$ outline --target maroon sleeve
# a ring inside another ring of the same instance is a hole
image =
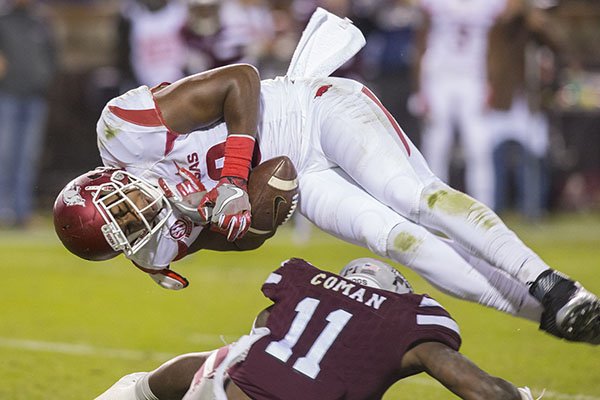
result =
[[[289,282],[293,282],[296,276],[300,274],[306,274],[317,269],[304,260],[296,258],[292,258],[283,262],[280,267],[269,275],[263,284],[261,289],[264,295],[275,302],[280,298],[279,294],[289,286]]]
[[[457,323],[443,307],[442,305],[430,297],[423,295],[420,300],[415,306],[415,324],[413,330],[412,340],[408,347],[411,348],[420,343],[431,341],[440,342],[457,351],[459,350],[461,343],[460,331]]]

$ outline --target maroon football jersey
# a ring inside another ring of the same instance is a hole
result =
[[[230,369],[229,373],[234,382],[251,398],[259,400],[289,399],[294,400],[322,400],[339,399],[354,400],[379,399],[390,386],[402,377],[400,369],[403,354],[419,343],[429,341],[441,342],[458,351],[461,341],[457,324],[439,303],[424,295],[402,294],[366,287],[329,272],[319,270],[301,259],[291,259],[269,276],[262,288],[263,293],[274,302],[267,324],[271,332],[252,346],[244,362]]]

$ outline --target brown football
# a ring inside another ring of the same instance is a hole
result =
[[[291,160],[285,156],[280,156],[268,160],[261,163],[250,172],[248,184],[248,193],[251,206],[252,220],[249,232],[258,235],[272,234],[278,227],[289,219],[295,210],[298,199],[298,187],[297,172]]]

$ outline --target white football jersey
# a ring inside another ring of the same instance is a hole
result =
[[[168,130],[155,106],[151,90],[146,86],[141,86],[111,100],[105,107],[97,124],[97,136],[100,155],[105,166],[121,168],[156,185],[161,177],[174,187],[183,180],[177,173],[179,167],[185,168],[196,174],[208,190],[215,186],[220,177],[223,164],[224,150],[227,133],[225,122],[207,129],[179,135]],[[261,91],[261,107],[257,137],[258,149],[254,163],[281,155],[287,155],[299,169],[309,165],[307,154],[309,145],[303,131],[308,104],[301,95],[310,91],[311,85],[295,84],[284,78],[263,81]],[[181,253],[183,244],[187,246],[193,242],[203,228],[188,226],[184,217],[174,210],[174,214],[159,235],[131,258],[143,268],[163,268]]]
[[[485,63],[488,33],[495,19],[504,8],[506,0],[421,0],[420,5],[429,16],[431,22],[428,34],[423,67],[433,72],[439,73],[448,72],[476,73],[484,70]]]
[[[177,175],[177,166],[185,168],[196,174],[208,189],[214,187],[220,177],[223,161],[224,146],[227,135],[226,123],[220,123],[213,127],[179,135],[168,130],[155,106],[151,90],[146,86],[141,86],[111,100],[105,107],[97,124],[98,145],[103,162],[107,166],[124,168],[135,175],[146,179],[155,184],[160,176],[172,185],[181,182],[181,178]],[[259,121],[257,137],[258,151],[255,162],[281,155],[288,155],[299,170],[306,161],[305,158],[308,145],[303,136],[303,127],[306,121],[306,102],[301,101],[301,92],[310,90],[309,85],[295,84],[284,78],[262,81]]]

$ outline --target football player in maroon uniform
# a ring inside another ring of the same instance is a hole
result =
[[[199,353],[182,356],[168,362],[151,373],[137,373],[125,376],[96,400],[160,400],[180,398],[186,392],[184,400],[218,399],[302,400],[311,399],[327,400],[340,399],[353,400],[380,399],[391,385],[401,379],[423,372],[427,373],[462,399],[532,399],[528,388],[518,388],[506,381],[488,374],[458,352],[461,342],[459,327],[442,305],[427,295],[415,295],[408,281],[392,266],[375,259],[365,258],[352,261],[338,275],[318,269],[301,259],[290,259],[268,277],[262,287],[263,294],[273,301],[272,305],[258,315],[251,334],[242,337],[236,342],[209,353]]]

